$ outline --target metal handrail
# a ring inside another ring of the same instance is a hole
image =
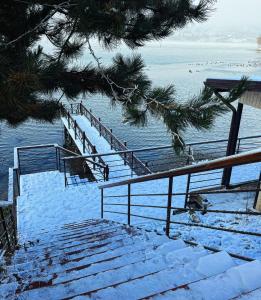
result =
[[[100,119],[93,115],[91,111],[86,108],[82,103],[79,103],[79,111],[86,116],[89,120],[91,124],[91,127],[93,124],[102,136],[102,128],[104,130],[109,137],[109,142],[111,146],[111,150],[113,148],[113,144],[115,144],[116,143],[121,150],[121,151],[125,151],[128,149],[126,145],[126,143],[123,143],[113,134],[112,129],[108,129],[105,125],[101,123]],[[149,174],[153,172],[138,158],[132,153],[131,162],[131,164],[137,164],[144,170],[146,174]],[[128,160],[125,156],[124,159],[126,161]],[[106,135],[103,135],[103,136],[106,140]]]
[[[131,179],[113,183],[100,186],[99,189],[103,189],[130,184],[138,183],[166,178],[196,173],[213,170],[229,167],[250,163],[261,162],[261,147],[260,149],[250,151],[243,153],[217,159],[207,162],[200,163],[195,165],[191,165],[164,172],[161,172],[153,174],[146,175]]]
[[[125,154],[134,152],[136,153],[148,151],[159,150],[169,149],[173,149],[173,145],[163,145],[159,146],[149,147],[141,148],[137,148],[124,150],[120,151],[110,152],[106,152],[88,155],[81,155],[82,158],[88,158],[100,156],[109,156]],[[219,140],[205,141],[194,143],[187,144],[187,146],[203,145],[206,144],[222,142],[226,142],[229,140],[225,139],[227,140]],[[239,138],[239,140],[241,140],[253,138],[261,138],[261,135],[256,135],[258,136],[244,137]],[[65,157],[67,158],[63,158],[66,160],[77,159],[74,157]]]

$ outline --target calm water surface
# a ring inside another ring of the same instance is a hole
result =
[[[176,43],[166,41],[164,42],[150,45],[140,51],[147,65],[146,72],[156,85],[166,85],[174,82],[176,87],[178,100],[183,101],[198,93],[203,86],[203,82],[209,77],[226,77],[242,75],[256,75],[261,76],[261,53],[255,50],[255,45],[204,44]],[[6,199],[8,167],[13,166],[13,147],[36,144],[53,143],[63,144],[63,130],[60,120],[50,124],[30,120],[15,128],[10,127],[4,122],[0,123],[0,200]],[[82,99],[87,106],[91,108],[98,116],[102,118],[103,122],[113,129],[116,135],[127,142],[130,148],[170,144],[170,136],[160,120],[150,118],[147,127],[143,128],[132,127],[127,124],[122,124],[121,107],[112,108],[109,99],[96,95],[86,99]],[[185,135],[186,142],[193,142],[201,140],[227,138],[231,117],[230,113],[217,119],[215,125],[209,132],[198,132],[192,129],[188,129]],[[261,110],[245,107],[244,110],[240,134],[242,136],[261,134]],[[104,63],[108,63],[115,52],[109,54],[101,49],[97,49],[97,55],[103,57]],[[83,62],[91,59],[86,51]],[[125,54],[131,54],[127,49],[122,48],[121,52]]]

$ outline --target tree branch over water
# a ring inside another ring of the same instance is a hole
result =
[[[110,66],[104,66],[101,59],[97,56],[90,42],[95,39],[105,48],[109,51],[124,43],[131,49],[142,47],[149,41],[164,39],[178,29],[185,27],[188,23],[205,21],[213,9],[214,0],[201,0],[196,2],[191,0],[170,0],[166,1],[146,0],[121,1],[117,0],[104,1],[98,0],[78,0],[70,1],[48,0],[10,0],[5,0],[1,3],[0,26],[0,107],[2,112],[0,118],[8,120],[13,123],[24,121],[28,110],[28,117],[37,117],[37,108],[39,112],[40,119],[46,116],[42,111],[48,102],[49,115],[47,119],[56,116],[56,111],[59,107],[58,98],[62,95],[68,99],[74,99],[80,96],[98,93],[110,97],[112,102],[122,104],[124,121],[137,126],[146,126],[150,114],[163,121],[173,137],[174,144],[184,145],[182,135],[187,127],[194,127],[200,130],[209,129],[212,125],[216,117],[224,113],[227,109],[220,100],[207,89],[203,91],[202,95],[186,102],[177,100],[174,86],[160,87],[153,87],[152,83],[144,71],[145,65],[140,55],[126,58],[119,54],[115,56]],[[90,62],[85,65],[79,66],[75,65],[87,47],[96,65]],[[52,45],[52,51],[45,53],[42,47],[38,46],[39,41],[46,36]]]

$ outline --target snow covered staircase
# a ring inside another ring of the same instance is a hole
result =
[[[163,236],[110,221],[93,219],[82,222],[65,225],[58,229],[43,233],[17,250],[13,258],[2,267],[0,294],[0,299],[51,299],[173,299],[233,299],[239,297],[244,300],[248,296],[260,295],[261,283],[261,264],[258,260],[248,263],[237,262],[225,252],[211,253],[201,247],[189,247],[181,240],[171,240]]]

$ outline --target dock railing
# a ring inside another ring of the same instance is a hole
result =
[[[89,121],[91,125],[96,128],[100,136],[102,136],[109,144],[111,148],[118,152],[124,152],[120,154],[124,160],[125,164],[133,165],[137,169],[142,170],[142,174],[149,174],[153,172],[145,165],[139,158],[134,155],[136,154],[130,155],[128,152],[127,143],[119,140],[113,133],[112,129],[107,128],[101,121],[101,119],[96,117],[92,112],[92,111],[87,109],[82,103],[76,103],[70,105],[69,112],[67,107],[68,126],[71,126],[71,128],[74,128],[75,133],[75,137],[77,137],[77,131],[81,132],[78,136],[84,146],[84,142],[87,138],[85,132],[83,132],[77,122],[71,116],[71,114],[80,114],[85,116]],[[90,154],[97,153],[95,146],[90,143],[90,141],[88,142],[89,146],[88,151]],[[99,160],[99,163],[103,164],[104,163],[101,158],[101,156],[92,156]]]
[[[99,135],[104,137],[115,151],[115,153],[120,155],[123,159],[125,167],[127,165],[132,168],[132,173],[139,175],[143,175],[175,168],[181,166],[188,165],[203,160],[208,160],[226,156],[227,145],[228,139],[223,139],[206,141],[202,141],[194,143],[190,143],[186,145],[184,152],[176,156],[172,145],[147,148],[141,149],[143,151],[129,151],[126,142],[121,142],[113,133],[112,129],[107,128],[101,121],[101,119],[96,117],[92,112],[91,109],[87,109],[82,103],[75,103],[66,108],[72,114],[83,115],[89,120],[90,124],[96,128],[99,133]],[[236,153],[241,153],[248,150],[255,149],[261,146],[261,135],[254,135],[256,136],[240,137],[237,141],[237,148]],[[211,179],[206,175],[206,180],[202,179],[201,182],[202,188],[207,188],[212,186],[216,186],[217,182],[221,181],[224,170],[222,169],[209,174],[211,175]],[[117,161],[111,155],[112,161],[106,165],[111,175],[116,172],[114,163]],[[197,186],[199,181],[191,175],[190,189],[193,189],[195,185]],[[68,116],[68,124],[71,123],[71,128],[78,127],[77,122],[71,117],[70,122]],[[103,155],[88,156],[89,159],[98,159],[102,164],[102,160]],[[86,136],[84,132],[79,135],[80,140],[83,140],[82,136]],[[90,148],[87,152],[93,153]],[[77,131],[75,128],[75,136],[77,135]]]
[[[240,234],[261,237],[261,232],[255,231],[250,231],[239,229],[227,228],[224,226],[213,226],[213,224],[204,224],[200,222],[186,222],[174,219],[181,213],[195,211],[205,214],[210,213],[220,214],[245,215],[253,217],[261,215],[259,212],[246,210],[244,211],[209,209],[208,207],[198,208],[192,207],[184,208],[184,202],[186,198],[197,195],[216,195],[217,199],[221,195],[225,195],[243,193],[251,193],[253,199],[256,192],[260,192],[260,181],[257,180],[256,186],[230,190],[218,189],[189,193],[188,191],[182,192],[175,191],[179,186],[174,186],[174,179],[181,176],[189,176],[196,174],[213,171],[229,167],[233,167],[252,164],[261,162],[261,148],[235,155],[193,165],[183,167],[168,171],[143,176],[122,181],[106,184],[99,187],[101,190],[101,217],[107,216],[115,214],[122,215],[126,215],[126,223],[131,225],[132,218],[144,219],[165,224],[165,232],[167,236],[171,236],[171,226],[176,225],[205,228],[206,229],[230,232]],[[157,205],[153,204],[153,199],[157,199],[164,200],[165,204]],[[156,193],[151,191],[155,184],[161,187],[160,192]],[[174,196],[180,203],[180,205],[172,205]],[[139,185],[137,193],[133,192],[135,185]],[[138,203],[144,201],[149,197],[150,203]],[[150,213],[146,214],[143,209],[149,209]],[[113,188],[117,188],[118,193],[113,193]],[[107,207],[114,207],[119,210],[111,210]],[[162,186],[166,188],[165,194],[162,190]],[[142,213],[137,213],[142,208]],[[109,194],[104,193],[108,190]],[[126,190],[127,193],[121,192]]]

